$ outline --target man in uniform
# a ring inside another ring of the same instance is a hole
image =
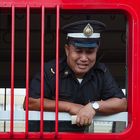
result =
[[[59,131],[80,132],[84,132],[86,126],[90,125],[94,117],[97,112],[104,114],[112,114],[128,110],[127,109],[127,102],[125,97],[121,89],[117,85],[106,66],[104,64],[96,62],[96,57],[97,53],[100,43],[101,32],[105,30],[105,25],[101,22],[93,20],[85,20],[69,24],[63,27],[63,31],[67,34],[67,42],[65,46],[66,57],[60,60],[60,65],[59,96],[59,112],[67,112],[72,115],[76,115],[77,116],[75,125],[72,125],[71,122],[59,122]],[[55,60],[45,63],[45,68],[44,73],[45,77],[44,84],[44,111],[55,111],[55,65]],[[40,78],[40,74],[37,74],[31,82],[29,100],[29,110],[40,110],[40,85],[41,81]],[[44,131],[55,131],[54,126],[55,126],[53,121],[48,122],[44,121]],[[29,122],[29,130],[34,131],[39,131],[39,122]],[[25,101],[24,103],[24,110],[25,108]]]

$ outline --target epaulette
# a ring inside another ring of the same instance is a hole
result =
[[[54,75],[55,75],[55,71],[54,68],[50,68],[51,73]]]
[[[56,74],[56,63],[55,62],[57,61],[53,60],[51,61],[50,61],[47,63],[45,63],[45,72],[47,76],[48,77],[50,78],[48,79],[52,79]],[[59,67],[60,73],[64,68],[65,67],[63,63],[64,59],[60,59],[60,63]]]
[[[47,63],[45,63],[45,75],[50,79],[52,79],[55,75],[55,61],[53,61],[55,60],[51,61]]]

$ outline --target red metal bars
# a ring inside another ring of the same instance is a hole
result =
[[[13,134],[14,120],[14,49],[15,41],[14,43],[15,37],[15,8],[16,7],[12,6],[12,13],[11,18],[12,18],[11,33],[11,105],[10,120],[10,135],[12,138]]]
[[[55,117],[55,135],[57,138],[58,134],[58,101],[59,87],[59,28],[60,24],[59,26],[60,18],[60,10],[59,5],[57,5],[56,14],[56,105],[55,114],[56,112]]]
[[[30,55],[29,57],[30,42],[30,8],[28,4],[27,7],[27,11],[26,15],[27,13],[26,18],[26,115],[25,122],[26,120],[25,132],[26,138],[28,134],[28,118],[29,114],[28,109],[28,105],[29,101],[28,103],[29,97],[29,61]]]
[[[42,6],[41,13],[41,102],[40,111],[41,109],[40,116],[40,122],[41,120],[40,125],[40,135],[42,138],[43,134],[43,127],[44,129],[43,125],[44,127],[43,121],[43,117],[44,103],[44,32],[45,24],[44,26],[45,14],[45,10],[44,6]]]

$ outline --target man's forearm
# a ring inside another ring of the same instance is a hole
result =
[[[98,101],[98,102],[100,106],[99,110],[98,111],[99,113],[108,114],[112,114],[120,112],[127,111],[127,102],[126,98],[118,99],[120,98],[113,98],[103,101]]]
[[[29,97],[29,101],[28,108],[30,110],[35,110],[39,111],[40,109],[40,98],[37,99]],[[44,98],[44,111],[55,111],[55,100],[52,100]],[[59,101],[59,111],[66,112],[69,110],[69,102]],[[23,107],[25,110],[25,100],[24,103]]]
[[[44,102],[44,110],[47,111],[55,111],[56,104],[55,100],[46,99],[45,97]],[[58,104],[58,108],[60,112],[69,112],[70,104],[69,102],[61,101],[59,101]]]
[[[63,101],[59,101],[58,103],[58,107],[60,112],[67,112],[71,114],[75,114],[81,109],[82,105],[69,102]],[[28,109],[30,110],[34,110],[39,111],[40,109],[40,98],[36,99],[29,97],[29,102]],[[55,100],[49,100],[51,99],[44,98],[44,111],[55,111],[55,107],[56,105]],[[25,100],[24,103],[23,107],[25,110]]]

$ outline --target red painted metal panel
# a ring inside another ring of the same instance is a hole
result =
[[[0,7],[4,8],[6,7],[10,8],[13,3],[12,10],[12,34],[11,38],[12,42],[11,47],[11,113],[10,122],[11,120],[10,129],[10,133],[0,133],[0,138],[25,138],[25,133],[13,133],[13,123],[14,109],[13,105],[14,101],[14,29],[15,11],[15,7],[19,7],[26,8],[27,5],[27,36],[29,36],[29,29],[30,7],[35,7],[40,8],[43,3],[45,4],[42,8],[42,26],[41,51],[42,49],[41,55],[44,55],[44,50],[43,52],[44,46],[44,32],[43,26],[44,20],[44,8],[55,8],[57,4],[57,21],[56,28],[57,32],[56,37],[56,91],[56,125],[55,133],[45,134],[44,133],[43,138],[49,138],[53,139],[54,138],[67,139],[98,139],[103,140],[108,139],[112,140],[116,139],[127,140],[132,140],[136,139],[139,135],[140,123],[140,113],[138,107],[140,104],[140,98],[139,94],[140,88],[140,75],[139,71],[140,67],[140,43],[139,39],[140,35],[140,13],[139,7],[140,3],[139,0],[132,1],[132,0],[125,1],[125,0],[116,1],[114,0],[107,0],[109,1],[102,0],[90,1],[86,0],[77,2],[73,0],[67,0],[59,1],[61,0],[49,1],[42,0],[38,1],[24,0],[20,1],[16,0],[4,0],[0,2]],[[58,85],[59,73],[58,74],[59,66],[59,19],[60,8],[64,10],[98,10],[98,11],[102,10],[106,10],[110,11],[114,10],[123,11],[126,16],[127,14],[128,22],[128,63],[128,89],[129,95],[128,100],[129,124],[127,130],[121,133],[107,134],[88,134],[62,133],[58,133],[58,93],[59,89]],[[27,37],[26,66],[26,95],[28,95],[28,84],[27,80],[29,76],[29,52],[29,37]],[[43,124],[41,124],[41,133],[28,133],[28,109],[26,109],[26,135],[28,135],[28,138],[34,138],[39,139],[41,134],[43,133]],[[41,67],[42,71],[41,72],[43,76],[44,60],[44,56],[41,56]],[[41,122],[43,119],[43,102],[42,100],[41,109]],[[28,104],[28,100],[26,100],[26,104]],[[43,87],[40,91],[43,92]],[[43,81],[41,85],[43,85]]]

